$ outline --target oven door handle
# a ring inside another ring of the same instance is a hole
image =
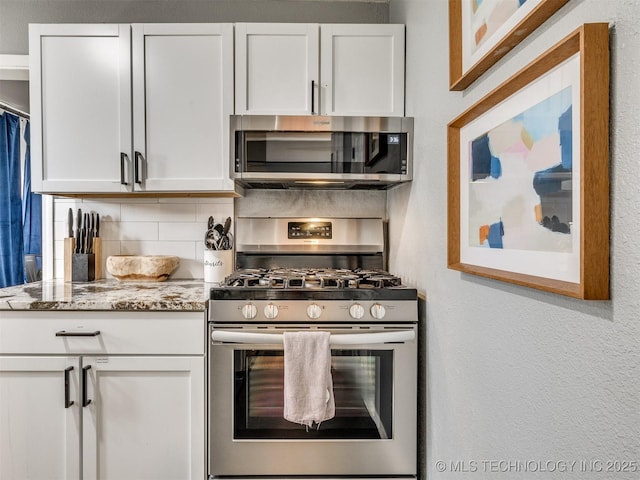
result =
[[[351,345],[372,344],[399,343],[415,340],[415,331],[411,330],[401,330],[399,331],[394,331],[370,333],[346,334],[331,334],[330,339],[330,345]],[[235,331],[215,330],[210,334],[213,341],[230,343],[249,344],[283,344],[283,334],[269,334]]]

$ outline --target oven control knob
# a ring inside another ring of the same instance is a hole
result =
[[[267,319],[274,319],[278,316],[279,310],[277,306],[271,303],[267,305],[266,305],[264,309],[264,314]]]
[[[309,305],[307,308],[307,314],[310,319],[315,319],[319,318],[322,313],[322,308],[318,305],[314,303],[314,304]]]
[[[370,309],[371,314],[375,319],[379,320],[383,319],[386,313],[386,311],[383,305],[377,303],[373,305],[372,305]]]
[[[247,303],[242,307],[242,311],[241,312],[243,317],[248,320],[251,319],[255,318],[257,314],[257,309],[255,305],[251,303]]]
[[[357,303],[354,304],[349,307],[349,313],[352,318],[356,319],[360,319],[364,316],[365,310],[363,306]]]

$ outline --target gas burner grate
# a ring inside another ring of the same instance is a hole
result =
[[[342,279],[335,275],[324,272],[318,272],[316,273],[305,277],[305,285],[310,288],[343,288],[343,283]]]
[[[269,288],[285,288],[285,279],[283,276],[273,275],[270,275],[263,277],[262,282],[263,285]]]
[[[303,276],[293,275],[295,276],[291,276],[287,277],[287,288],[304,288],[305,286],[305,280]]]
[[[239,287],[252,287],[259,286],[263,280],[264,271],[247,269],[235,272],[226,278],[224,282],[226,286]]]
[[[360,286],[367,286],[370,288],[383,288],[396,287],[401,285],[401,280],[397,277],[390,275],[382,275],[379,274],[366,277],[360,280]]]
[[[277,289],[368,289],[374,288],[381,289],[402,286],[401,279],[384,271],[360,269],[353,270],[343,269],[299,269],[276,268],[271,270],[257,269],[242,269],[235,272],[226,279],[225,285],[231,287],[259,287]]]

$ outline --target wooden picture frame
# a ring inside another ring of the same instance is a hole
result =
[[[483,21],[480,27],[477,27],[474,35],[471,16],[475,13],[470,11],[474,0],[449,0],[450,86],[450,90],[461,91],[465,89],[512,49],[522,40],[537,28],[570,0],[527,0],[501,23],[488,21],[492,31],[487,30],[487,22]],[[496,3],[508,4],[513,5],[518,0],[496,0]],[[476,46],[477,38],[483,32],[482,43]],[[506,14],[495,14],[496,17],[504,17]],[[484,0],[485,5],[491,3]]]
[[[582,299],[609,299],[609,40],[608,23],[595,23],[582,26],[514,75],[448,124],[448,267],[455,270]],[[541,161],[557,164],[553,169],[545,165],[529,171]],[[559,118],[552,110],[564,101]],[[549,107],[544,115],[535,116],[542,106]],[[539,135],[536,129],[557,131]],[[549,189],[542,188],[544,181]]]

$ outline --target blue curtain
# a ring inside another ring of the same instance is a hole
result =
[[[22,196],[22,214],[23,236],[23,246],[25,255],[34,254],[38,260],[37,268],[39,271],[42,267],[41,261],[42,255],[42,198],[40,194],[31,193],[30,145],[30,123],[26,122],[24,137],[26,144],[26,149],[24,163],[24,174]],[[24,281],[28,280],[26,272]]]
[[[0,288],[24,283],[24,261],[21,194],[20,187],[21,170],[20,165],[20,122],[17,116],[5,112],[0,115]]]

